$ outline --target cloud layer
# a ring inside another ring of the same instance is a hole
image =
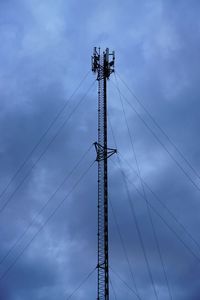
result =
[[[94,148],[87,150],[97,138],[97,85],[90,69],[90,58],[94,46],[109,47],[116,52],[116,82],[114,74],[108,84],[109,136],[109,146],[115,147],[110,124],[112,125],[123,169],[129,179],[128,188],[135,211],[145,250],[159,299],[171,299],[164,274],[145,201],[137,192],[134,186],[142,193],[141,181],[131,168],[137,170],[116,84],[131,106],[124,99],[124,108],[144,184],[147,200],[154,209],[151,214],[173,300],[199,299],[200,248],[176,221],[180,221],[195,239],[199,241],[199,196],[200,180],[153,121],[119,79],[122,78],[193,166],[198,171],[200,166],[199,151],[199,75],[200,28],[199,13],[200,1],[104,1],[96,2],[88,0],[79,3],[72,1],[9,0],[0,2],[0,35],[1,39],[0,56],[1,60],[0,79],[0,135],[1,139],[0,148],[0,210],[6,205],[0,215],[0,234],[1,238],[0,255],[0,300],[66,299],[96,265],[97,253],[96,237],[97,229],[97,168],[94,164],[76,187],[76,183],[95,158]],[[128,266],[110,205],[110,265],[135,290],[130,271],[131,265],[137,289],[141,299],[155,299],[154,293],[124,183],[117,158],[109,160],[109,194],[130,263]],[[138,299],[111,270],[111,300],[115,291],[118,299]],[[96,295],[96,273],[73,295],[73,299],[94,299]],[[37,215],[86,151],[88,153],[41,213]],[[155,192],[164,205],[174,214],[176,220],[153,195],[150,190]],[[68,98],[70,100],[60,115],[56,117]],[[38,146],[32,154],[32,148],[41,140]],[[10,183],[10,178],[22,167]],[[65,199],[58,210],[55,208]],[[48,127],[49,132],[42,138]],[[54,125],[49,124],[56,118]],[[88,73],[79,88],[79,84]]]

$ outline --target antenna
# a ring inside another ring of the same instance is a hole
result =
[[[107,81],[112,73],[114,72],[114,66],[115,56],[114,52],[110,53],[108,48],[101,54],[100,48],[94,47],[94,50],[92,58],[92,71],[97,74],[98,88],[98,142],[94,143],[97,155],[96,160],[98,163],[98,232],[98,261],[97,265],[98,275],[97,300],[109,300],[109,264],[108,241],[108,176],[107,169],[108,171],[107,161],[110,156],[117,152],[117,149],[107,148]]]

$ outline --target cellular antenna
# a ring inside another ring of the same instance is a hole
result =
[[[98,275],[97,300],[109,300],[109,264],[108,241],[108,176],[107,169],[108,171],[107,161],[110,156],[117,152],[117,149],[107,148],[107,81],[112,73],[114,72],[114,68],[115,56],[114,51],[110,54],[108,47],[102,54],[100,48],[95,47],[92,58],[92,71],[97,74],[98,88],[98,142],[94,143],[97,155],[96,160],[98,163],[98,228],[98,261],[97,265]]]

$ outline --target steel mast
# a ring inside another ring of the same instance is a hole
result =
[[[100,49],[95,47],[92,58],[92,72],[97,73],[98,89],[98,142],[94,143],[96,149],[98,166],[98,261],[97,265],[98,275],[98,293],[97,300],[109,300],[109,266],[108,243],[108,185],[107,160],[112,154],[116,153],[116,149],[108,148],[107,145],[107,81],[112,73],[114,72],[114,64],[115,56],[114,52],[110,53],[108,47],[102,54]]]

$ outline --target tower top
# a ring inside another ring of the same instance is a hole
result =
[[[94,49],[92,59],[92,71],[97,74],[100,69],[103,70],[104,76],[108,79],[110,75],[110,74],[114,72],[115,53],[113,50],[110,54],[109,49],[110,48],[106,48],[106,49],[101,55],[101,49],[96,47],[94,47]],[[102,78],[99,78],[99,73],[97,77],[98,80]]]

